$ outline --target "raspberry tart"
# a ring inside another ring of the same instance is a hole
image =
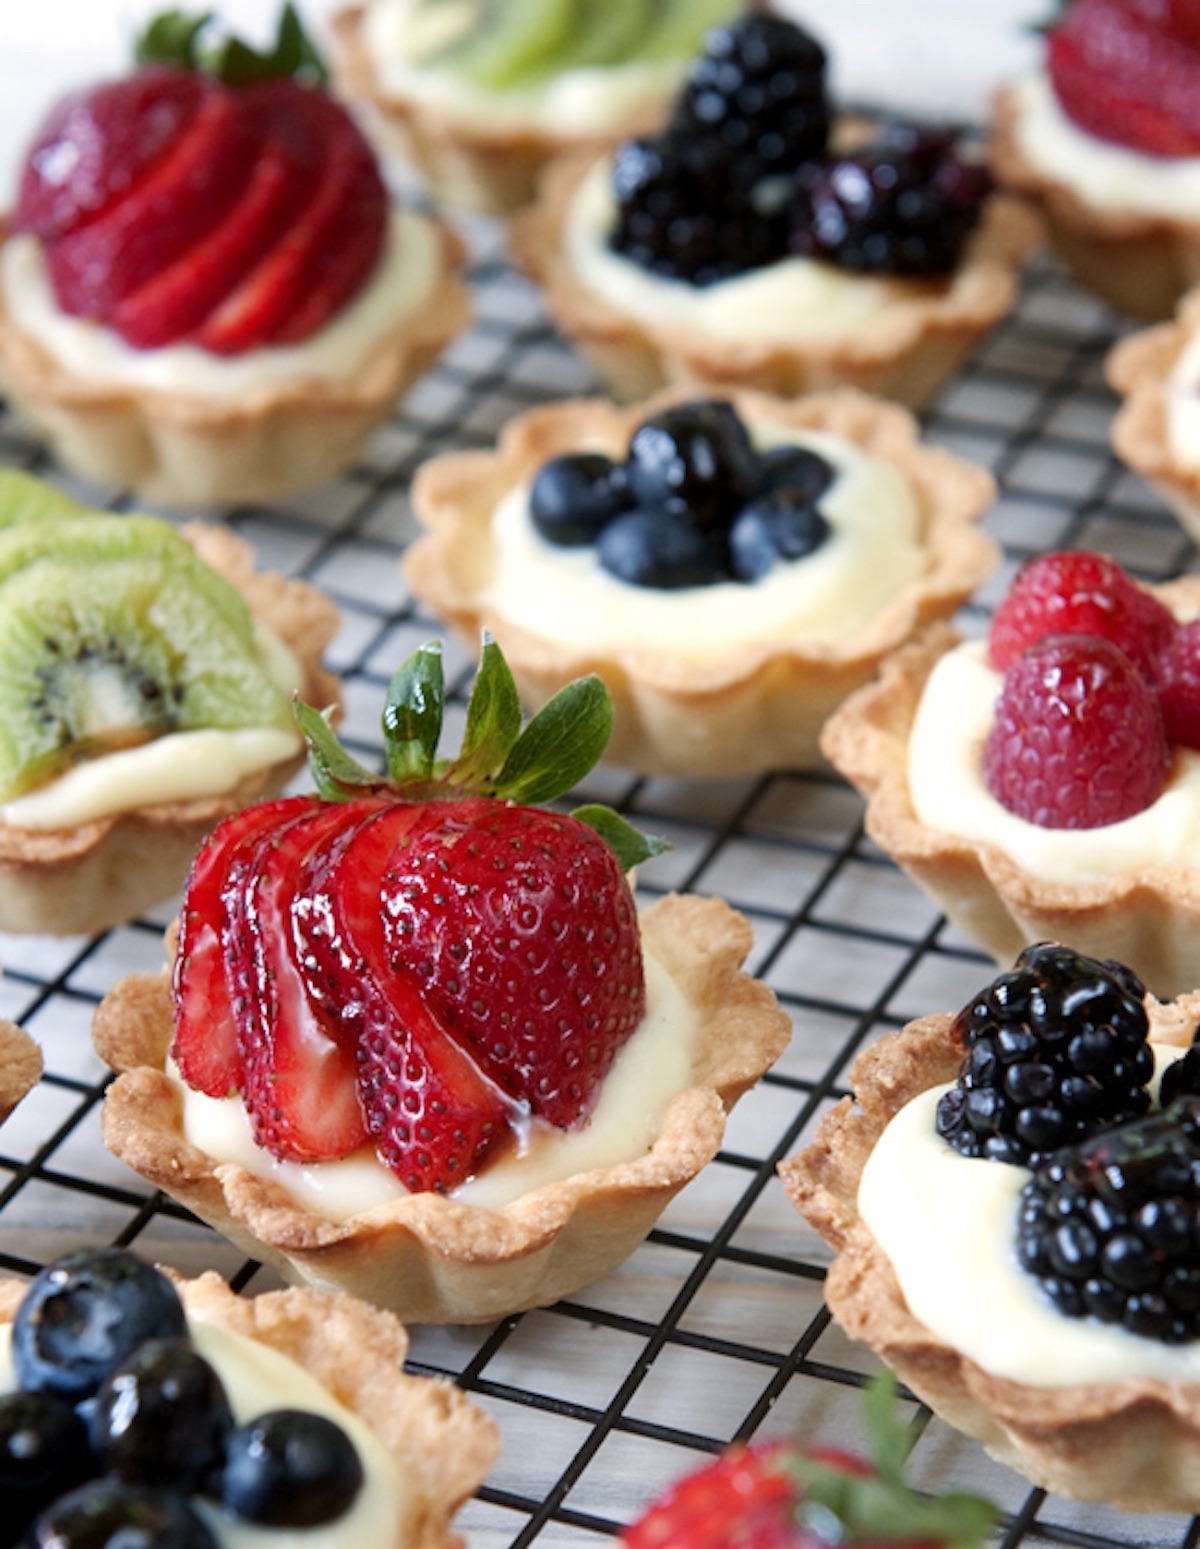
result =
[[[348,97],[368,107],[382,147],[418,169],[433,196],[444,203],[505,216],[531,199],[539,171],[554,155],[656,129],[709,25],[725,20],[740,7],[736,0],[668,0],[650,7],[641,0],[612,0],[600,7],[583,0],[526,0],[518,10],[485,0],[454,6],[442,0],[371,0],[334,13],[335,70]]]
[[[1105,556],[1080,551],[1043,556],[1024,567],[995,617],[987,642],[964,642],[947,626],[939,626],[887,661],[878,681],[851,698],[829,722],[821,744],[832,763],[868,797],[867,831],[931,896],[955,925],[1003,963],[1028,942],[1054,936],[1093,954],[1120,957],[1161,997],[1194,988],[1200,927],[1200,858],[1194,838],[1200,693],[1199,585],[1189,577],[1152,590],[1139,586]]]
[[[250,810],[218,829],[193,866],[178,929],[173,975],[136,975],[118,985],[96,1012],[97,1050],[121,1074],[104,1104],[104,1139],[115,1154],[254,1255],[296,1280],[358,1293],[411,1321],[482,1321],[555,1300],[604,1273],[635,1249],[669,1200],[718,1150],[727,1110],[784,1049],[790,1023],[768,990],[740,971],[751,941],[748,923],[716,899],[667,897],[638,917],[624,871],[657,849],[607,808],[584,807],[570,816],[523,803],[549,798],[578,780],[602,750],[612,714],[596,678],[572,684],[522,730],[515,686],[495,643],[486,643],[458,758],[435,760],[442,710],[440,651],[425,646],[400,669],[389,692],[383,727],[390,784],[350,760],[315,710],[301,712],[322,799],[299,797]]]
[[[413,508],[429,532],[408,551],[405,573],[417,597],[471,644],[485,627],[502,643],[525,701],[538,706],[573,676],[594,669],[613,696],[615,716],[608,759],[653,774],[719,778],[819,762],[819,730],[836,705],[872,675],[883,656],[925,623],[952,614],[993,569],[997,550],[977,525],[994,492],[985,472],[917,442],[917,426],[907,411],[846,390],[792,403],[750,392],[707,401],[677,390],[625,410],[596,399],[539,407],[509,422],[495,451],[448,455],[425,464],[414,481]]]
[[[159,518],[89,511],[36,479],[11,471],[0,474],[0,655],[4,662],[0,712],[0,930],[74,935],[108,928],[169,897],[182,882],[200,839],[225,815],[280,789],[303,764],[303,744],[291,715],[289,696],[298,690],[333,705],[339,686],[320,666],[320,654],[337,627],[337,609],[308,584],[255,570],[250,546],[225,529],[194,524],[181,534]]]
[[[551,314],[614,395],[632,401],[671,383],[755,388],[788,397],[835,385],[850,385],[918,406],[930,397],[978,339],[1012,307],[1019,267],[1035,236],[1034,222],[1014,201],[993,197],[988,173],[951,132],[835,122],[824,84],[825,52],[806,32],[781,18],[758,12],[711,32],[663,132],[622,142],[612,154],[565,156],[548,167],[537,201],[513,220],[510,247],[516,261],[542,288]]]
[[[932,1015],[880,1040],[858,1057],[850,1074],[855,1094],[825,1115],[809,1148],[780,1167],[786,1193],[838,1254],[826,1277],[827,1304],[848,1333],[868,1344],[936,1412],[1045,1489],[1134,1511],[1196,1511],[1200,1429],[1196,1270],[1188,1223],[1196,1220],[1195,1172],[1200,1126],[1193,1041],[1200,1004],[1195,993],[1167,1005],[1155,1001],[1127,967],[1045,942],[1030,949],[957,1015]]]
[[[257,56],[236,40],[210,46],[208,19],[169,14],[147,30],[135,72],[64,99],[41,126],[26,157],[14,212],[0,235],[0,378],[15,404],[46,432],[65,464],[83,476],[169,504],[206,505],[269,499],[327,480],[348,464],[400,395],[467,319],[466,293],[452,271],[461,254],[456,239],[413,209],[392,209],[372,152],[348,115],[317,83],[315,58],[289,8],[272,55]]]
[[[211,1549],[248,1540],[281,1547],[315,1541],[340,1549],[367,1542],[385,1549],[462,1549],[450,1518],[481,1482],[497,1453],[496,1427],[450,1383],[403,1374],[408,1338],[392,1316],[346,1297],[292,1289],[243,1300],[212,1272],[190,1281],[153,1267],[123,1248],[82,1248],[45,1267],[30,1284],[0,1281],[0,1453],[9,1530],[37,1549],[60,1543],[132,1541]]]
[[[1002,91],[997,100],[991,164],[999,184],[1033,202],[1044,217],[1052,242],[1079,280],[1111,304],[1137,317],[1168,318],[1181,295],[1200,278],[1200,119],[1195,106],[1200,79],[1200,12],[1190,0],[1074,0],[1047,33],[1044,69]]]

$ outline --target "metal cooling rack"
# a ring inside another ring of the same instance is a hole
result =
[[[598,771],[586,794],[612,802],[673,842],[673,852],[643,868],[640,887],[647,899],[673,888],[723,895],[751,918],[756,940],[751,963],[795,1018],[796,1038],[778,1066],[733,1112],[723,1153],[674,1201],[647,1242],[622,1268],[563,1304],[484,1328],[414,1329],[413,1369],[451,1375],[500,1421],[506,1445],[493,1475],[459,1520],[473,1548],[602,1544],[666,1482],[731,1441],[759,1431],[861,1446],[858,1390],[875,1362],[827,1320],[820,1289],[828,1250],[783,1199],[775,1164],[806,1141],[819,1114],[844,1093],[847,1064],[861,1044],[915,1016],[963,1004],[995,971],[863,837],[860,800],[834,777],[783,773],[755,781],[688,784]],[[345,619],[329,664],[345,676],[349,740],[362,758],[377,753],[377,714],[390,673],[408,650],[438,631],[407,595],[396,563],[415,530],[406,497],[411,473],[424,458],[453,447],[488,444],[512,413],[541,400],[593,389],[588,373],[549,327],[534,292],[505,267],[493,232],[474,231],[477,317],[347,477],[309,498],[227,514],[268,566],[315,581],[339,602]],[[988,524],[1005,546],[1007,564],[964,619],[977,632],[1020,559],[1046,548],[1077,544],[1107,549],[1142,577],[1161,580],[1197,563],[1193,549],[1155,498],[1108,455],[1107,430],[1113,406],[1100,371],[1116,320],[1046,266],[1029,278],[1017,314],[991,337],[927,417],[927,437],[993,469],[1003,492]],[[273,1278],[107,1156],[97,1120],[106,1076],[88,1040],[93,1005],[122,974],[159,967],[169,906],[98,940],[0,937],[0,1014],[23,1021],[45,1050],[47,1075],[0,1132],[0,1268],[25,1275],[78,1242],[122,1242],[190,1274],[215,1266],[240,1288],[263,1289]],[[1200,1527],[1178,1517],[1135,1517],[1047,1498],[912,1403],[914,1483],[929,1490],[968,1486],[988,1492],[1006,1512],[997,1545],[1197,1545]],[[38,442],[0,418],[0,459],[60,479]],[[452,647],[447,656],[453,703],[462,707],[471,664]],[[71,487],[92,502],[123,505],[113,491]]]

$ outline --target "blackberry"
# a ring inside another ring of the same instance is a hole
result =
[[[1125,1124],[1052,1156],[1040,1165],[1022,1193],[1018,1229],[1018,1255],[1023,1268],[1037,1278],[1044,1291],[1065,1314],[1119,1324],[1131,1333],[1174,1345],[1200,1336],[1200,1097],[1182,1097],[1165,1110]]]
[[[792,254],[830,262],[849,271],[917,277],[945,276],[955,268],[992,185],[986,167],[959,159],[954,133],[899,125],[887,129],[882,138],[858,153],[831,156],[801,165],[795,177],[789,244]]]
[[[1000,976],[956,1017],[952,1036],[967,1052],[955,1087],[941,1097],[937,1111],[938,1133],[960,1153],[1022,1165],[1036,1164],[1049,1153],[1146,1113],[1151,1099],[1145,1087],[1154,1070],[1142,984],[1124,965],[1091,959],[1059,945],[1043,943],[1022,952],[1013,971]]]
[[[832,118],[825,87],[826,54],[821,46],[803,29],[777,16],[755,13],[710,31],[676,106],[669,128],[688,136],[714,140],[732,157],[738,182],[752,183],[778,172],[786,172],[824,151]]]

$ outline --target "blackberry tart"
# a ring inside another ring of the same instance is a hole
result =
[[[620,144],[610,157],[565,157],[549,167],[536,202],[513,222],[510,245],[516,260],[542,288],[556,321],[616,397],[635,400],[669,383],[753,387],[787,396],[845,383],[917,406],[927,400],[969,349],[1012,305],[1017,271],[1035,236],[1034,223],[1014,201],[994,197],[984,166],[949,133],[902,126],[876,127],[836,119],[824,85],[825,51],[807,33],[778,17],[757,13],[710,33],[663,132]]]
[[[1200,1302],[1192,1247],[1198,1213],[1194,1179],[1200,1106],[1186,1062],[1200,1011],[1195,993],[1165,1006],[1146,995],[1129,970],[1047,943],[1032,948],[957,1015],[927,1016],[860,1054],[850,1074],[855,1095],[824,1116],[810,1146],[779,1169],[789,1198],[835,1249],[825,1294],[833,1315],[853,1337],[869,1344],[935,1412],[1044,1489],[1133,1511],[1196,1511],[1200,1446]],[[1146,1072],[1156,1064],[1162,1077],[1162,1108]]]
[[[953,613],[995,564],[995,548],[977,524],[993,497],[985,472],[920,443],[908,412],[847,390],[791,403],[751,392],[700,400],[678,389],[627,409],[594,399],[539,407],[509,422],[495,450],[448,455],[426,463],[414,482],[414,509],[428,532],[411,548],[404,569],[415,594],[474,649],[482,627],[501,641],[525,701],[538,706],[578,673],[597,671],[613,696],[615,721],[607,759],[648,773],[720,778],[817,762],[819,729],[836,705],[870,676],[883,656],[925,623]]]

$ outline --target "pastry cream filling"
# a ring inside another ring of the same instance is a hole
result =
[[[171,733],[136,747],[85,760],[45,786],[0,805],[0,822],[16,828],[44,831],[67,829],[140,808],[227,794],[248,775],[292,758],[301,743],[299,732],[278,727],[207,729]],[[260,658],[287,697],[304,686],[303,668],[286,644],[261,624],[255,626]]]
[[[1015,106],[1015,135],[1020,154],[1030,166],[1070,188],[1080,200],[1102,212],[1134,212],[1183,220],[1200,220],[1200,157],[1157,157],[1100,139],[1075,125],[1060,106],[1046,73],[1035,73],[1013,87]]]
[[[659,329],[676,328],[723,340],[787,343],[796,340],[834,338],[859,331],[879,317],[898,296],[897,283],[841,271],[832,265],[792,257],[704,287],[647,272],[606,245],[615,221],[615,207],[609,187],[610,162],[605,158],[590,170],[572,199],[564,230],[565,255],[573,272],[585,287],[617,309]]]
[[[147,350],[133,349],[108,327],[62,313],[55,299],[38,242],[30,236],[9,237],[0,251],[0,280],[5,308],[27,334],[74,377],[97,385],[130,386],[181,393],[194,398],[225,398],[307,378],[339,382],[351,379],[384,335],[418,312],[436,287],[441,267],[441,240],[435,224],[414,210],[393,210],[386,246],[373,276],[342,310],[306,340],[293,345],[258,349],[226,358],[185,343]]]
[[[330,1523],[303,1529],[270,1528],[242,1521],[205,1497],[193,1497],[192,1503],[224,1549],[342,1549],[361,1549],[362,1545],[397,1546],[410,1540],[409,1525],[414,1505],[399,1466],[373,1431],[298,1363],[266,1345],[189,1313],[189,1332],[197,1351],[217,1369],[238,1425],[277,1408],[298,1408],[325,1415],[341,1426],[353,1442],[364,1468],[364,1482],[348,1511]],[[0,1391],[12,1391],[17,1385],[11,1357],[11,1325],[0,1326]]]
[[[835,466],[837,478],[817,503],[832,530],[824,542],[804,559],[777,564],[756,583],[729,582],[670,590],[635,586],[622,581],[599,566],[593,546],[574,548],[550,544],[538,534],[528,514],[528,485],[511,490],[496,509],[492,525],[493,570],[481,600],[515,624],[570,645],[613,651],[643,650],[699,660],[724,657],[731,647],[748,642],[791,640],[830,644],[851,638],[925,568],[918,504],[910,485],[897,470],[836,435],[762,422],[750,427],[759,449],[792,442],[809,448]]]
[[[376,0],[366,8],[361,35],[382,95],[427,106],[452,123],[488,130],[534,130],[562,136],[586,135],[618,130],[633,117],[667,100],[684,79],[689,63],[683,59],[658,61],[634,60],[618,64],[571,69],[553,74],[537,84],[518,89],[499,91],[482,88],[450,70],[433,68],[416,63],[412,0]]]
[[[909,793],[918,819],[928,827],[966,839],[992,843],[1032,876],[1070,885],[1089,885],[1155,866],[1200,867],[1200,754],[1178,748],[1164,793],[1150,807],[1121,822],[1095,828],[1070,830],[1039,827],[1007,811],[988,791],[982,777],[981,757],[1003,678],[988,665],[984,642],[967,642],[940,658],[924,689],[910,735],[907,770]]]
[[[620,1052],[604,1082],[596,1107],[581,1130],[567,1132],[531,1124],[519,1138],[518,1151],[495,1162],[450,1195],[459,1202],[497,1211],[523,1195],[577,1174],[644,1156],[658,1134],[663,1112],[672,1097],[690,1086],[697,1016],[663,966],[646,954],[646,1012],[642,1023]],[[241,1098],[213,1099],[182,1084],[185,1137],[217,1163],[234,1163],[283,1187],[299,1204],[337,1223],[409,1194],[399,1179],[370,1152],[327,1163],[305,1164],[278,1161],[255,1144]]]
[[[935,1111],[945,1085],[917,1096],[894,1117],[867,1160],[857,1202],[864,1223],[892,1265],[911,1313],[929,1330],[992,1375],[1039,1388],[1108,1383],[1139,1377],[1175,1382],[1200,1382],[1200,1341],[1170,1346],[1091,1319],[1075,1319],[1062,1314],[1018,1263],[1016,1243],[1019,1195],[1030,1174],[1022,1167],[960,1155],[936,1134]],[[1183,1050],[1156,1046],[1160,1062],[1179,1057]]]

